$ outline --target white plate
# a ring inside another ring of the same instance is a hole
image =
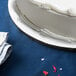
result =
[[[34,25],[26,18],[25,17],[26,22],[25,23],[21,15],[21,14],[18,9],[16,4],[16,0],[9,0],[8,3],[8,7],[10,15],[12,19],[15,23],[19,29],[20,29],[26,34],[27,34],[32,37],[42,42],[47,44],[56,46],[60,47],[71,48],[76,48],[76,42],[73,41],[73,42],[69,40],[64,39],[63,37],[63,40],[61,36],[59,37],[56,36],[60,36],[55,34],[54,36],[52,35],[50,36],[44,32],[40,30],[38,30],[40,29],[34,26],[36,25]]]

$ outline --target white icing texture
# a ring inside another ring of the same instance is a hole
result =
[[[31,2],[39,6],[48,10],[53,10],[59,13],[65,14],[71,16],[76,16],[76,0],[31,0]]]

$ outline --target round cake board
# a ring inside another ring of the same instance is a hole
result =
[[[55,46],[67,48],[76,48],[76,42],[71,42],[69,41],[56,38],[56,35],[55,38],[50,36],[45,35],[45,33],[44,32],[40,32],[36,30],[29,26],[33,24],[30,22],[29,21],[26,17],[24,22],[24,20],[23,20],[21,15],[18,9],[16,4],[16,0],[8,0],[8,7],[9,13],[12,19],[18,28],[26,34],[32,37],[33,38],[38,40],[44,43]]]

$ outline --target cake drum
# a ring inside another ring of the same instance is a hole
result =
[[[76,41],[75,42],[73,41],[73,42],[69,40],[66,40],[66,39],[62,39],[61,36],[54,34],[54,36],[53,35],[50,36],[44,32],[39,30],[39,28],[35,27],[35,25],[32,24],[30,21],[25,17],[25,21],[23,19],[20,12],[19,9],[17,8],[17,5],[16,5],[16,0],[8,0],[8,10],[9,10],[9,13],[12,19],[18,28],[26,34],[37,40],[36,39],[44,43],[49,44],[49,45],[58,46],[58,47],[71,48],[73,49],[73,48],[76,48]],[[59,36],[58,38],[57,36]],[[32,26],[31,25],[32,25]],[[33,27],[34,26],[34,27]],[[60,38],[59,37],[60,37]]]

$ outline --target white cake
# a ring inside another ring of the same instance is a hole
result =
[[[76,38],[76,1],[74,0],[16,0],[17,5],[19,9],[23,16],[26,16],[32,23],[41,28],[49,32],[52,32],[59,35],[70,38],[75,40]]]

